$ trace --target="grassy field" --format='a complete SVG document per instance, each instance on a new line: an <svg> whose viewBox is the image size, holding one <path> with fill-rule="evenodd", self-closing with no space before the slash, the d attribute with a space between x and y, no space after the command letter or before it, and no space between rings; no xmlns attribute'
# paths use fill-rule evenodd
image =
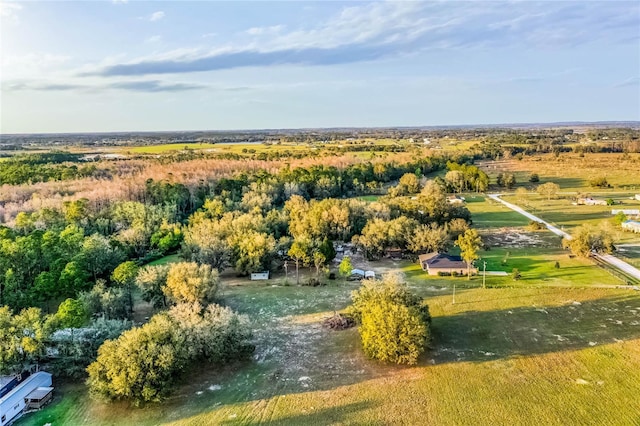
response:
<svg viewBox="0 0 640 426"><path fill-rule="evenodd" d="M160 154L177 151L192 150L203 150L218 153L234 153L239 154L256 153L276 151L296 151L313 149L305 144L286 144L270 145L255 143L221 143L217 144L203 143L177 143L173 144L165 144L144 146L121 148L121 153L140 154Z"/></svg>
<svg viewBox="0 0 640 426"><path fill-rule="evenodd" d="M563 191L576 191L593 193L606 192L613 190L631 192L635 191L636 193L640 191L640 154L631 154L626 157L622 154L586 154L581 158L579 154L569 153L563 153L558 157L548 154L531 157L526 157L521 160L514 159L495 161L485 161L479 162L479 166L489 174L492 179L500 172L514 173L518 183L529 186L536 186L528 183L530 173L538 173L541 184L550 181L559 184ZM589 184L590 180L599 177L605 177L612 188L607 189L591 188Z"/></svg>
<svg viewBox="0 0 640 426"><path fill-rule="evenodd" d="M182 261L182 258L177 254L172 254L163 257L154 261L153 261L148 264L152 266L159 265L163 265Z"/></svg>
<svg viewBox="0 0 640 426"><path fill-rule="evenodd" d="M500 203L494 201L486 197L473 194L463 194L465 198L467 207L472 214L473 226L480 229L527 226L529 220Z"/></svg>
<svg viewBox="0 0 640 426"><path fill-rule="evenodd" d="M254 360L221 369L202 365L185 375L177 393L164 403L136 409L123 404L107 405L90 400L83 385L62 385L51 406L22 420L19 425L117 425L306 424L440 424L479 425L504 424L505 418L513 425L548 424L579 425L585 424L630 425L640 422L640 401L635 397L640 391L640 296L637 292L611 289L519 288L507 289L459 289L453 306L447 280L422 281L410 278L412 288L428 300L433 317L433 345L417 366L395 367L368 361L362 357L356 329L334 332L320 326L323 317L347 305L354 284L336 284L318 288L277 286L249 283L228 286L224 292L225 303L250 316L253 323L257 348Z"/></svg>

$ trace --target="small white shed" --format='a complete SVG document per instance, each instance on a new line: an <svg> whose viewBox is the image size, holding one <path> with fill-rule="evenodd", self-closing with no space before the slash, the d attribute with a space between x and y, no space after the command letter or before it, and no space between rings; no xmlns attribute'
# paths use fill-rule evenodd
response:
<svg viewBox="0 0 640 426"><path fill-rule="evenodd" d="M352 269L351 274L352 275L358 275L364 277L365 275L365 271L361 269Z"/></svg>
<svg viewBox="0 0 640 426"><path fill-rule="evenodd" d="M269 278L269 271L264 271L262 272L257 272L251 273L251 280L268 280Z"/></svg>
<svg viewBox="0 0 640 426"><path fill-rule="evenodd" d="M52 375L46 372L39 371L33 374L20 383L8 393L0 399L0 426L8 425L17 419L24 411L27 407L27 398L30 404L34 402L46 402L51 396L53 390L52 386Z"/></svg>
<svg viewBox="0 0 640 426"><path fill-rule="evenodd" d="M366 270L364 274L365 278L375 278L375 276L376 276L374 271L368 270L367 272Z"/></svg>

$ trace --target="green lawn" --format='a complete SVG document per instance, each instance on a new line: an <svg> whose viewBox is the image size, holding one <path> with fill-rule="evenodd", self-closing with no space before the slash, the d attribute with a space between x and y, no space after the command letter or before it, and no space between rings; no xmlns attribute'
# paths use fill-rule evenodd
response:
<svg viewBox="0 0 640 426"><path fill-rule="evenodd" d="M153 261L148 264L152 266L161 265L162 265L179 262L183 261L179 254L172 254L163 257L159 259Z"/></svg>
<svg viewBox="0 0 640 426"><path fill-rule="evenodd" d="M581 288L458 288L455 305L451 304L450 280L422 280L412 265L403 265L411 286L428 300L433 317L433 345L416 367L394 367L363 359L356 329L334 332L320 327L321 318L348 305L349 294L358 284L334 284L319 288L274 286L275 281L227 286L224 292L225 303L250 316L256 335L256 352L253 361L222 368L203 365L186 374L175 395L163 403L139 409L122 404L104 404L90 400L83 385L62 385L57 391L53 404L42 411L27 416L19 425L117 425L306 424L402 424L518 425L543 424L637 424L640 402L636 396L640 391L640 294L628 290Z"/></svg>
<svg viewBox="0 0 640 426"><path fill-rule="evenodd" d="M481 229L490 228L516 227L525 226L529 223L528 219L500 203L494 201L486 197L473 194L464 194L466 201L466 205L471 213L474 227Z"/></svg>

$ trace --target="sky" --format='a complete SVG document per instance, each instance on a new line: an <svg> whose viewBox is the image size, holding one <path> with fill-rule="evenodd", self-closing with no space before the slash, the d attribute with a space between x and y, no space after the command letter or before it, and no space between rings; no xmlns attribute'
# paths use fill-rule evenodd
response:
<svg viewBox="0 0 640 426"><path fill-rule="evenodd" d="M640 120L640 1L606 1L415 2L206 1L0 1L0 133L212 130L329 127L367 127Z"/></svg>

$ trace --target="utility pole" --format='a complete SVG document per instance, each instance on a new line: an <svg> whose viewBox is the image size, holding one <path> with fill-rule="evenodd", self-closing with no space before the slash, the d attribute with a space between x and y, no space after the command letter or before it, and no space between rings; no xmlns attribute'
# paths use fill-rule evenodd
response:
<svg viewBox="0 0 640 426"><path fill-rule="evenodd" d="M483 283L482 285L483 289L486 288L486 261L483 261Z"/></svg>

